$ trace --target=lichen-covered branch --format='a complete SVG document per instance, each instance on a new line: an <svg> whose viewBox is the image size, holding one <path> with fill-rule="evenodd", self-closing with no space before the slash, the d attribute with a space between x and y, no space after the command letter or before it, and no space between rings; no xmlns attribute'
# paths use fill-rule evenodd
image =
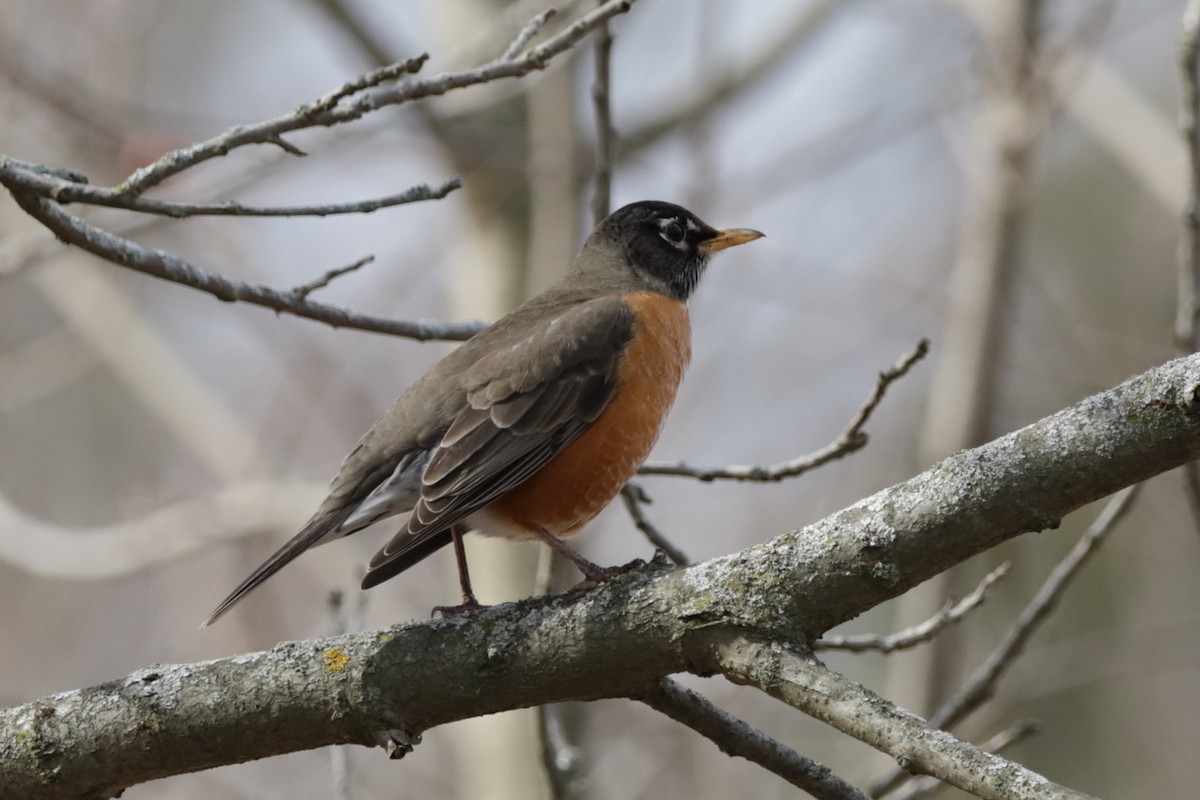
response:
<svg viewBox="0 0 1200 800"><path fill-rule="evenodd" d="M422 731L449 721L543 703L636 695L659 678L680 671L711 671L714 640L732 635L796 646L910 588L932 575L1019 534L1049 528L1075 508L1200 457L1200 353L1167 363L986 445L953 455L927 471L800 530L725 557L686 568L651 567L627 574L588 593L535 598L460 617L278 646L270 651L197 664L153 667L109 684L60 694L0 712L0 796L25 798L104 797L151 778L336 743L382 744L399 754L414 745ZM884 741L875 744L898 758L907 753Z"/></svg>
<svg viewBox="0 0 1200 800"><path fill-rule="evenodd" d="M716 657L724 673L736 682L753 686L896 758L908 771L931 775L985 800L1087 800L1089 796L1058 785L1021 766L969 744L937 728L821 664L810 655L776 643L766 644L735 635L718 647Z"/></svg>

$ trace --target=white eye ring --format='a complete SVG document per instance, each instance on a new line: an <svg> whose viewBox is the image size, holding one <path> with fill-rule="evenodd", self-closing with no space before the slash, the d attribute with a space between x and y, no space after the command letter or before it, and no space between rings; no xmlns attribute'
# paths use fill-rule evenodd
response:
<svg viewBox="0 0 1200 800"><path fill-rule="evenodd" d="M677 220L672 219L659 222L662 227L661 235L664 239L675 246L679 246L684 240L686 235L686 231L683 225Z"/></svg>

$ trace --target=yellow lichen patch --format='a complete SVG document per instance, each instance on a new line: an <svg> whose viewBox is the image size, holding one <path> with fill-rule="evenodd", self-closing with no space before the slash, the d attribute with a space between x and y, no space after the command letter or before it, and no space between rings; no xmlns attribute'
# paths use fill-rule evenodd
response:
<svg viewBox="0 0 1200 800"><path fill-rule="evenodd" d="M345 668L349 661L349 656L345 651L337 647L327 649L324 653L325 664L326 671L331 673L339 671Z"/></svg>

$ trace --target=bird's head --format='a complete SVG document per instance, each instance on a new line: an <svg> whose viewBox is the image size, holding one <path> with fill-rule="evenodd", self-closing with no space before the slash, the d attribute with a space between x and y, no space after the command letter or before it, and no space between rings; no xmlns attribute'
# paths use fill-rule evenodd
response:
<svg viewBox="0 0 1200 800"><path fill-rule="evenodd" d="M604 254L617 257L617 261L633 272L635 278L648 287L685 301L695 288L711 255L717 251L762 237L762 233L749 229L716 229L699 219L696 215L680 206L660 201L641 201L624 206L611 214L600 223L585 245L584 252L599 250ZM597 263L613 263L613 259L596 259Z"/></svg>

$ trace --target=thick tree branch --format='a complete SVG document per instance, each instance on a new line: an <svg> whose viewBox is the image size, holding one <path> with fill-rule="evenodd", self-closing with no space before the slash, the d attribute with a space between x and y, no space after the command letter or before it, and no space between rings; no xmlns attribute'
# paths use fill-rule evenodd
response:
<svg viewBox="0 0 1200 800"><path fill-rule="evenodd" d="M1016 661L1036 631L1057 606L1073 579L1114 527L1127 513L1138 492L1139 484L1125 488L1111 498L1103 510L1063 560L1058 564L994 650L969 678L965 684L930 717L930 723L938 728L952 729L991 698L1001 678ZM905 777L900 770L893 769L873 784L871 793L877 797L895 788Z"/></svg>
<svg viewBox="0 0 1200 800"><path fill-rule="evenodd" d="M1002 753L1017 743L1041 732L1041 723L1027 720L1019 722L978 745L981 750L990 753ZM928 775L908 782L898 791L887 796L887 800L911 800L931 794L945 785L939 780Z"/></svg>
<svg viewBox="0 0 1200 800"><path fill-rule="evenodd" d="M796 646L925 580L932 575L1017 535L1050 527L1074 509L1200 456L1200 354L1165 364L989 444L955 454L926 472L809 526L735 554L687 568L650 568L628 574L585 594L536 598L449 620L437 620L312 641L282 644L270 651L197 664L150 668L109 684L60 694L0 712L0 797L108 797L126 786L152 778L334 743L384 744L401 754L423 731L449 721L543 703L632 695L674 671L711 671L714 641L733 635ZM875 743L897 757L914 757L884 739ZM941 767L924 760L916 763L937 775ZM1013 764L1009 775L1025 775Z"/></svg>
<svg viewBox="0 0 1200 800"><path fill-rule="evenodd" d="M821 664L810 655L779 644L757 642L737 634L718 647L717 658L723 673L735 682L753 686L896 758L910 772L928 774L986 800L1086 800L1087 795L1054 784L1041 776L1007 760L970 745L937 728Z"/></svg>

